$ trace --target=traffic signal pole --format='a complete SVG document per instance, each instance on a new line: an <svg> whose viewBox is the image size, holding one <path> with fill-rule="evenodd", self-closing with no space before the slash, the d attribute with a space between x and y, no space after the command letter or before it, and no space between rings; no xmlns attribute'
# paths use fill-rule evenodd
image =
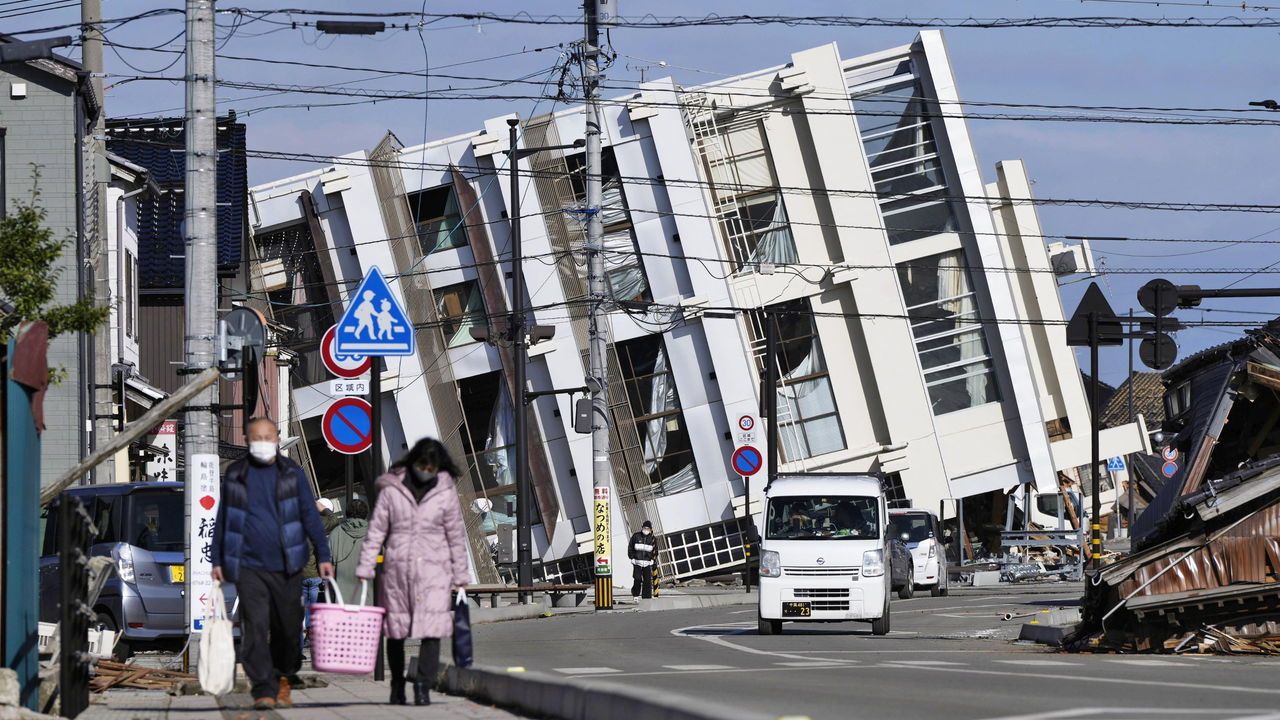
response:
<svg viewBox="0 0 1280 720"><path fill-rule="evenodd" d="M1102 544L1100 518L1101 512L1100 431L1100 420L1101 412L1099 394L1099 313L1090 311L1088 318L1090 341L1090 393L1091 415L1091 464L1092 492L1090 555L1091 567L1095 572L1100 570Z"/></svg>

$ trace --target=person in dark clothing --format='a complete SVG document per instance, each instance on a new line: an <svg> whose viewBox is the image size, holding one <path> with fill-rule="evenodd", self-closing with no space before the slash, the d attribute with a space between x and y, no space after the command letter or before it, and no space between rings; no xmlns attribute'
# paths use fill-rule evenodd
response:
<svg viewBox="0 0 1280 720"><path fill-rule="evenodd" d="M301 665L302 579L311 544L318 562L320 576L333 577L330 550L311 487L300 465L279 454L279 434L274 422L266 418L252 418L246 425L250 455L229 465L222 481L222 494L211 545L214 581L235 583L240 601L241 648L239 658L251 683L255 710L291 707L291 686Z"/></svg>
<svg viewBox="0 0 1280 720"><path fill-rule="evenodd" d="M628 544L628 557L633 565L633 585L631 591L632 596L647 599L652 598L653 586L653 567L658 556L656 539L653 533L651 521L645 520L642 525L641 531L633 534Z"/></svg>

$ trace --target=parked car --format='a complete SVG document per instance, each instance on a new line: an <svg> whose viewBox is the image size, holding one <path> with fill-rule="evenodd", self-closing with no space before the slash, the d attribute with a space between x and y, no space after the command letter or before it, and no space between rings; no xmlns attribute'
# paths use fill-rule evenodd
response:
<svg viewBox="0 0 1280 720"><path fill-rule="evenodd" d="M106 583L94 608L98 625L117 632L119 636L114 655L127 658L139 645L185 640L185 515L183 483L175 482L105 484L75 488L69 492L83 502L98 531L91 541L91 555L112 557L117 571ZM57 500L42 513L43 544L40 565L40 620L55 623L59 621L60 571ZM234 592L227 593L228 608L234 601Z"/></svg>
<svg viewBox="0 0 1280 720"><path fill-rule="evenodd" d="M949 587L948 570L945 549L947 541L940 529L940 524L936 515L926 510L909 508L889 510L892 535L905 545L911 557L913 570L913 584L922 588L928 587L932 596L946 595Z"/></svg>
<svg viewBox="0 0 1280 720"><path fill-rule="evenodd" d="M889 598L894 570L902 571L904 547L899 549L897 564L887 530L887 508L879 477L867 475L815 473L777 476L767 490L759 575L758 630L761 635L781 634L784 622L825 622L870 621L874 635L886 635L890 629Z"/></svg>
<svg viewBox="0 0 1280 720"><path fill-rule="evenodd" d="M891 556L890 568L891 584L891 589L897 593L900 599L910 599L914 593L914 584L915 567L912 555L906 543L899 538L897 534L890 530L887 542Z"/></svg>

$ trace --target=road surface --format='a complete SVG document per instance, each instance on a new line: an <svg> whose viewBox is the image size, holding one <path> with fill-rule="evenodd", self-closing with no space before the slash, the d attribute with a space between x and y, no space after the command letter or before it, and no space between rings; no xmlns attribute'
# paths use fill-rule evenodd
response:
<svg viewBox="0 0 1280 720"><path fill-rule="evenodd" d="M492 666L521 666L565 677L646 688L657 694L672 693L783 716L850 719L941 718L948 720L1160 719L1197 720L1280 720L1280 659L1239 657L1063 654L1038 646L1012 643L1023 620L1003 621L1005 612L1023 614L1076 603L1080 586L1059 585L1024 588L956 589L947 597L892 601L892 634L874 638L868 624L787 624L781 636L757 636L755 609L747 606L658 612L585 613L475 627L477 662Z"/></svg>

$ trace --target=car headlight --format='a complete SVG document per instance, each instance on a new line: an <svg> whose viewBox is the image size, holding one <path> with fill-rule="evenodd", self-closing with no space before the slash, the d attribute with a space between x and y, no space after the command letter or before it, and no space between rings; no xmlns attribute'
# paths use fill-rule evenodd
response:
<svg viewBox="0 0 1280 720"><path fill-rule="evenodd" d="M932 559L936 557L937 553L937 541L933 541L929 543L928 553L928 557Z"/></svg>
<svg viewBox="0 0 1280 720"><path fill-rule="evenodd" d="M770 551L766 550L761 554L759 572L760 576L774 578L781 576L780 554L775 551Z"/></svg>
<svg viewBox="0 0 1280 720"><path fill-rule="evenodd" d="M864 552L861 573L863 577L876 577L881 576L885 573L884 550L872 550Z"/></svg>
<svg viewBox="0 0 1280 720"><path fill-rule="evenodd" d="M121 543L115 547L115 561L117 573L122 581L127 583L131 583L135 582L135 577L134 566L131 549L129 545Z"/></svg>

